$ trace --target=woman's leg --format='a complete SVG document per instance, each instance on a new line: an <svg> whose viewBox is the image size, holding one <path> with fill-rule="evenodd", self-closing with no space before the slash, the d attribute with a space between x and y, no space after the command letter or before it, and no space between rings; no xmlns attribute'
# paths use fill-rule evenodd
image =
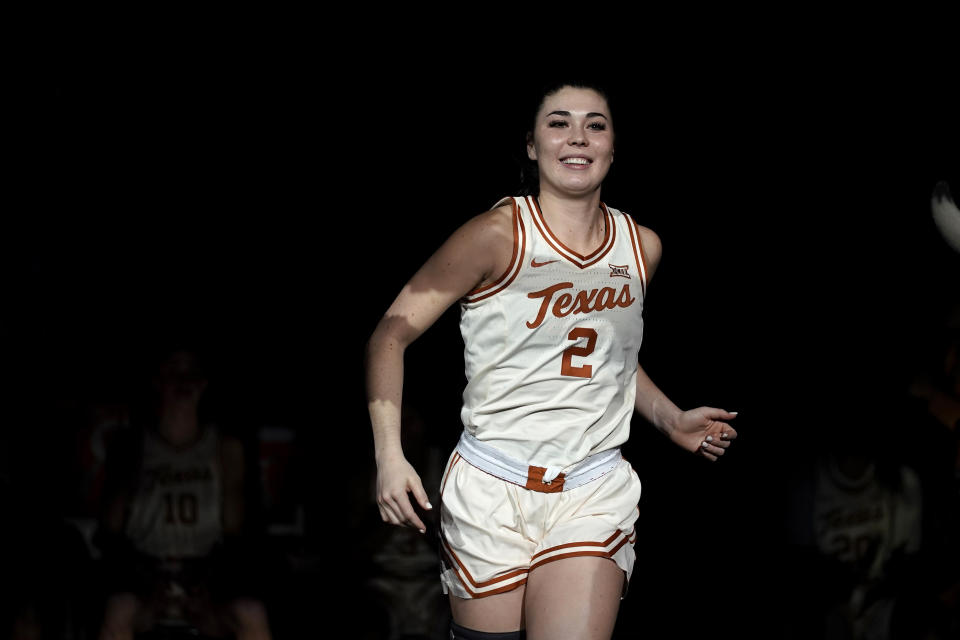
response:
<svg viewBox="0 0 960 640"><path fill-rule="evenodd" d="M609 640L614 629L625 579L624 571L610 559L594 556L580 556L546 563L532 570L527 578L524 611L528 640Z"/></svg>
<svg viewBox="0 0 960 640"><path fill-rule="evenodd" d="M461 626L478 631L499 633L516 631L524 627L524 597L525 587L521 585L515 589L499 594L479 598L465 599L450 594L450 602L453 621Z"/></svg>

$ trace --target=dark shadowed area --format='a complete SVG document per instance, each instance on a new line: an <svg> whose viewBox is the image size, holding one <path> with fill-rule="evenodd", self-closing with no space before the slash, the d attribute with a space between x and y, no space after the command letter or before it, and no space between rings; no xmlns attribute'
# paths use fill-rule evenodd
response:
<svg viewBox="0 0 960 640"><path fill-rule="evenodd" d="M14 190L2 239L4 307L1 323L6 418L0 431L2 497L16 516L47 581L32 588L36 601L70 600L76 577L97 571L94 547L68 558L58 539L63 522L89 533L98 516L96 435L134 424L158 353L172 343L190 343L210 368L204 415L244 441L250 533L267 565L266 601L277 638L308 637L322 589L336 584L344 601L365 595L380 566L372 557L388 535L373 503L373 451L363 385L363 344L407 279L456 227L517 189L527 95L541 78L498 60L447 65L434 51L418 50L345 66L279 37L273 47L253 48L103 47L77 39L63 41L30 78L21 105ZM642 58L600 76L611 87L618 153L601 198L660 234L664 257L648 292L641 363L656 383L683 409L703 404L738 411L739 442L716 466L678 450L638 417L625 452L643 481L634 579L621 608L616 637L655 637L665 627L676 637L699 637L719 629L784 638L782 592L818 588L815 577L791 573L800 503L794 478L848 432L921 451L925 445L905 416L911 381L935 358L945 320L960 297L960 258L939 236L930 214L930 192L940 179L960 193L960 127L955 105L938 96L936 63L924 58L867 62L852 56L821 60L785 53L762 57L718 51L705 60ZM431 448L447 456L458 438L463 364L456 306L408 350L404 393L415 416L416 457ZM100 614L96 593L71 607L73 624L93 630ZM360 637L390 637L386 604L367 620ZM728 607L721 619L689 614L722 603Z"/></svg>

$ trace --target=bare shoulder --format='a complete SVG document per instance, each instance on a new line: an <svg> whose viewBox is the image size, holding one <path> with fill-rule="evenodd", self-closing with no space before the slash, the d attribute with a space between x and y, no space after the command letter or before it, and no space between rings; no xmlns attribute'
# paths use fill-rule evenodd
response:
<svg viewBox="0 0 960 640"><path fill-rule="evenodd" d="M463 231L474 241L480 241L492 248L507 241L512 245L513 237L513 206L506 204L475 216L462 226L459 231Z"/></svg>
<svg viewBox="0 0 960 640"><path fill-rule="evenodd" d="M496 280L509 266L514 250L512 205L492 209L471 218L458 227L409 280L387 311L375 331L375 336L389 336L403 344L409 344L437 320L446 309L473 290Z"/></svg>
<svg viewBox="0 0 960 640"><path fill-rule="evenodd" d="M644 255L645 263L647 270L647 280L651 278L660 260L662 253L662 244L658 235L650 228L634 223L638 233Z"/></svg>
<svg viewBox="0 0 960 640"><path fill-rule="evenodd" d="M491 253L493 260L492 268L490 272L481 284L483 286L497 279L510 268L516 240L515 236L514 205L506 204L480 215L487 221L487 248Z"/></svg>
<svg viewBox="0 0 960 640"><path fill-rule="evenodd" d="M649 261L658 261L662 252L662 244L658 234L651 229L647 227L638 224L636 225L643 249Z"/></svg>
<svg viewBox="0 0 960 640"><path fill-rule="evenodd" d="M482 286L496 279L508 268L512 257L514 244L514 212L512 204L505 204L475 216L462 225L450 238L440 251L446 262L457 261L465 261L472 265L475 278L470 286Z"/></svg>

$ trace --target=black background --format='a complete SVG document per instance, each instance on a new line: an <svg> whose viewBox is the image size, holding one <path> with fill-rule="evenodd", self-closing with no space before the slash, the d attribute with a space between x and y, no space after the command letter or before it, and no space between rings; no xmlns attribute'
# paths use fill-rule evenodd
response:
<svg viewBox="0 0 960 640"><path fill-rule="evenodd" d="M143 381L151 353L173 336L188 336L208 356L214 412L245 427L278 422L296 427L309 468L304 480L311 550L356 536L343 519L364 491L343 491L340 483L367 483L373 450L363 388L363 344L402 285L453 229L516 189L527 93L549 72L564 69L611 84L618 155L602 198L660 234L665 251L647 300L641 364L679 406L713 405L739 411L740 441L715 467L677 451L638 418L626 452L644 483L637 570L620 624L642 630L669 623L682 635L722 627L748 629L764 620L778 583L788 474L854 416L883 421L885 397L902 392L930 333L957 292L960 259L938 236L930 215L929 194L939 179L960 190L958 121L944 61L934 50L813 44L800 38L778 49L768 40L762 51L741 42L595 52L589 64L560 56L463 56L444 47L397 38L360 51L250 30L226 43L173 33L142 43L136 32L109 41L72 31L67 20L49 47L38 47L17 100L16 155L4 234L4 386L9 393L8 443L17 448L22 483L55 512L64 477L51 468L50 446L70 448L71 418L92 401L125 397ZM421 409L438 440L453 443L458 435L462 363L455 307L409 350L405 392ZM718 601L730 604L722 622L688 616L689 607L712 609ZM351 566L343 557L330 572Z"/></svg>

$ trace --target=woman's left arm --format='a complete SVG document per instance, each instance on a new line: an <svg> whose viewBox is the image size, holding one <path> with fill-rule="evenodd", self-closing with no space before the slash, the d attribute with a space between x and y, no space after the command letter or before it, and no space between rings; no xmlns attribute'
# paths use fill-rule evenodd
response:
<svg viewBox="0 0 960 640"><path fill-rule="evenodd" d="M730 441L736 439L738 433L724 421L736 418L736 413L710 407L701 407L686 411L680 410L652 381L638 365L635 406L637 411L676 444L689 451L699 454L712 461L717 460L730 445Z"/></svg>
<svg viewBox="0 0 960 640"><path fill-rule="evenodd" d="M738 414L711 407L701 407L683 412L661 391L638 364L636 388L635 409L645 418L675 443L687 450L699 454L712 461L717 459L737 436L737 432L724 421L733 419ZM662 247L658 236L651 230L637 225L645 260L646 276L648 286L661 257Z"/></svg>

